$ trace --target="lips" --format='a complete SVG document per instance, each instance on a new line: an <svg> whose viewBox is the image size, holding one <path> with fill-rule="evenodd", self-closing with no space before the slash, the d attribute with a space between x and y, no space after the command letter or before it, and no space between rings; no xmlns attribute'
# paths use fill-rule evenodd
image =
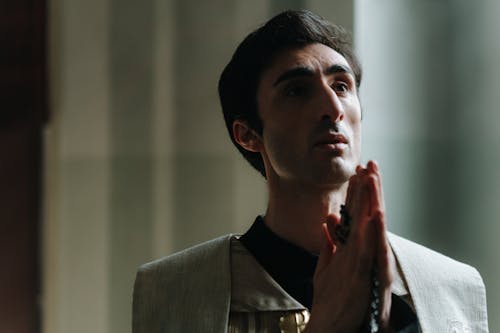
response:
<svg viewBox="0 0 500 333"><path fill-rule="evenodd" d="M325 135L318 139L314 145L315 146L322 146L335 145L333 146L344 144L348 144L348 140L341 134L335 134L331 134Z"/></svg>

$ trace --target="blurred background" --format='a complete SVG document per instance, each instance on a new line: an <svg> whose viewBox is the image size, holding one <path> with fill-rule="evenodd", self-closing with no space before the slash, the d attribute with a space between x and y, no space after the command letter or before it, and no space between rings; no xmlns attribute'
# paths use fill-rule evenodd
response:
<svg viewBox="0 0 500 333"><path fill-rule="evenodd" d="M365 72L360 94L364 112L363 160L376 159L382 168L390 230L478 268L486 284L491 332L500 332L500 273L499 258L500 178L496 167L500 164L500 78L499 1L436 0L214 0L208 1L154 0L25 0L0 3L0 183L0 333L22 332L67 333L122 333L131 331L131 298L136 269L140 264L222 234L245 232L257 214L264 211L266 200L264 180L250 168L229 141L224 125L216 91L218 77L242 37L273 15L285 9L307 8L351 30Z"/></svg>

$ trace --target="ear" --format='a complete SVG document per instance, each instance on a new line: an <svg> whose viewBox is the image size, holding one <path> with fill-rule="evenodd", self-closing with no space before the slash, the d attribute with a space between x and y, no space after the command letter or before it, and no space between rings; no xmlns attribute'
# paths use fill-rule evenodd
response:
<svg viewBox="0 0 500 333"><path fill-rule="evenodd" d="M262 149L262 140L260 136L254 130L250 128L247 122L240 120L235 120L233 123L233 136L235 141L241 146L245 149L252 152L260 152Z"/></svg>

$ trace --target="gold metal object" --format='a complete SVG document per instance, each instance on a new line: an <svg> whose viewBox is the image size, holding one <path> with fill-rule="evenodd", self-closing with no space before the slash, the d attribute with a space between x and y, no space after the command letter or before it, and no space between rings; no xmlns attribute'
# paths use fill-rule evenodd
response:
<svg viewBox="0 0 500 333"><path fill-rule="evenodd" d="M309 320L310 314L306 309L301 311L293 312L281 317L280 320L280 327L281 333L300 333L304 331L307 324Z"/></svg>

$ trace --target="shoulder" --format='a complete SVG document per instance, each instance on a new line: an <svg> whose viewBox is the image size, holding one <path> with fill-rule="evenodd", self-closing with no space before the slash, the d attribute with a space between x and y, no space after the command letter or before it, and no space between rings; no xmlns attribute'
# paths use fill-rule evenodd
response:
<svg viewBox="0 0 500 333"><path fill-rule="evenodd" d="M188 331L195 332L202 331L201 325L212 325L215 331L221 331L227 319L230 298L230 246L231 234L198 245L143 265L138 270L134 286L133 297L133 333L170 332Z"/></svg>
<svg viewBox="0 0 500 333"><path fill-rule="evenodd" d="M438 279L451 280L456 283L461 282L471 284L476 284L483 287L483 283L479 273L475 268L467 264L458 261L424 246L394 234L388 233L390 244L401 266L408 269L413 268L413 272L420 272L423 276L427 275L434 280Z"/></svg>
<svg viewBox="0 0 500 333"><path fill-rule="evenodd" d="M409 291L415 306L418 318L424 332L454 332L457 328L465 332L488 332L485 286L479 273L474 267L456 260L416 243L389 233L389 241L399 266L408 285Z"/></svg>
<svg viewBox="0 0 500 333"><path fill-rule="evenodd" d="M181 273L194 267L197 267L200 263L204 263L208 260L222 257L229 256L230 242L232 235L226 235L221 237L211 240L205 242L183 250L162 258L146 263L139 267L138 272L140 274L150 275L161 274L167 269L170 273Z"/></svg>

